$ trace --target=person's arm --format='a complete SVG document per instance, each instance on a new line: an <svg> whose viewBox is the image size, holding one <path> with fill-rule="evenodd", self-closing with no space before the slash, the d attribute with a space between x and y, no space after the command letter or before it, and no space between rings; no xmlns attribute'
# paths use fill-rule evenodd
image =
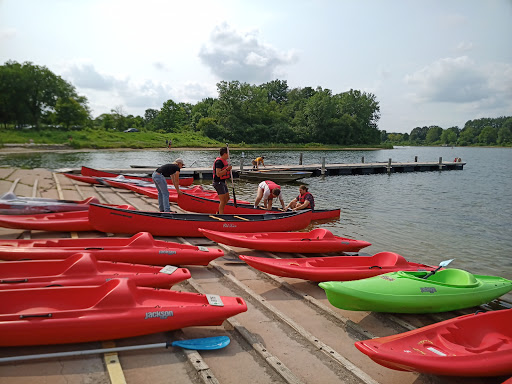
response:
<svg viewBox="0 0 512 384"><path fill-rule="evenodd" d="M224 169L216 167L216 173L217 177L220 177L226 175L232 168L232 166L230 164L228 167Z"/></svg>
<svg viewBox="0 0 512 384"><path fill-rule="evenodd" d="M304 209L308 207L310 203L308 200L305 200L303 204L300 204L295 207L294 210L299 210Z"/></svg>
<svg viewBox="0 0 512 384"><path fill-rule="evenodd" d="M285 205L284 200L282 196L282 192L279 196L279 199L283 210L287 209L285 207Z"/></svg>
<svg viewBox="0 0 512 384"><path fill-rule="evenodd" d="M181 172L177 171L175 173L171 175L171 179L176 190L178 194L182 194L182 191L180 191L179 186L179 177L180 173Z"/></svg>

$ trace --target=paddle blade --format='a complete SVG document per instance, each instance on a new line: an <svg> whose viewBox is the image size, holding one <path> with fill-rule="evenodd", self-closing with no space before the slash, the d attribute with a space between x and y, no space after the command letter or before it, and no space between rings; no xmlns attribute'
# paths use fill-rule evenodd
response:
<svg viewBox="0 0 512 384"><path fill-rule="evenodd" d="M217 336L215 337L199 338L195 339L181 340L172 341L171 345L187 349L198 350L214 350L223 348L230 344L230 338L227 336Z"/></svg>
<svg viewBox="0 0 512 384"><path fill-rule="evenodd" d="M441 267L445 267L449 265L454 259L451 259L447 260L440 262L439 266Z"/></svg>

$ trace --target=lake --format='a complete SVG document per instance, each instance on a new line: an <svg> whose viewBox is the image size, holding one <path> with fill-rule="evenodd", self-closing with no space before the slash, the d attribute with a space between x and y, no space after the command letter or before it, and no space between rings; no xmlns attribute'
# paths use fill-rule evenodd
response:
<svg viewBox="0 0 512 384"><path fill-rule="evenodd" d="M499 275L512 280L512 148L422 147L398 147L390 150L364 151L282 151L268 150L248 151L232 150L231 155L236 166L244 155L246 165L255 157L263 154L267 165L299 164L299 155L303 153L303 164L319 164L324 156L327 163L359 163L363 155L366 162L385 162L391 157L393 161L413 162L416 155L419 161L437 161L441 157L448 162L459 156L466 163L463 170L346 176L315 177L304 180L315 197L317 208L341 207L341 220L322 224L337 235L369 241L373 245L363 250L370 255L384 250L397 252L410 261L432 264L454 258L451 267L464 269L477 274ZM126 168L130 165L159 165L181 157L189 167L210 167L218 152L209 150L133 150L129 151L99 151L68 153L49 152L26 154L0 154L0 165L37 168L77 168L83 165L94 168ZM235 181L237 198L254 201L256 184L243 181ZM298 183L282 185L285 202L293 199L298 193ZM203 183L210 186L211 180Z"/></svg>

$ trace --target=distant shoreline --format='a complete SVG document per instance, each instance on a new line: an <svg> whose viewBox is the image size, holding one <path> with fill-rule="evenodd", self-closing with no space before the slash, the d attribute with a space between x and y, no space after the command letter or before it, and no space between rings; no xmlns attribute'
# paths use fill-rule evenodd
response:
<svg viewBox="0 0 512 384"><path fill-rule="evenodd" d="M4 144L4 146L0 148L0 153L28 153L53 151L63 153L101 151L157 151L166 150L167 148L91 148L81 148L77 149L65 144ZM371 147L365 148L309 148L299 147L295 148L283 147L275 147L263 149L262 148L244 147L237 147L233 150L261 151L266 150L296 151L300 150L309 151L337 151L341 150L350 151L371 151L384 149ZM207 150L216 151L221 147L174 147L169 151L209 151Z"/></svg>

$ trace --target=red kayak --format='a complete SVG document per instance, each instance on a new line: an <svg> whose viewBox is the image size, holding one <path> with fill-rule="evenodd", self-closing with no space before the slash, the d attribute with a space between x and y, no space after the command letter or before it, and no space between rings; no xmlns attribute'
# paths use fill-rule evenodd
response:
<svg viewBox="0 0 512 384"><path fill-rule="evenodd" d="M89 253L77 253L62 260L11 261L3 263L0 272L0 290L11 289L39 288L53 286L67 286L100 285L107 281L116 278L133 280L137 286L164 288L169 288L173 285L191 277L189 270L185 268L178 268L170 266L160 267L146 265L98 261Z"/></svg>
<svg viewBox="0 0 512 384"><path fill-rule="evenodd" d="M0 199L0 214L5 215L22 215L42 213L49 213L75 211L87 211L90 203L99 203L98 197L90 197L82 201L68 200L63 200L43 198L19 197L12 193L5 193Z"/></svg>
<svg viewBox="0 0 512 384"><path fill-rule="evenodd" d="M293 258L277 259L240 255L239 258L255 269L271 274L284 277L298 278L306 280L321 282L326 281L340 281L357 280L375 276L390 272L403 271L434 271L437 267L414 263L406 261L401 255L390 252L381 252L371 256L346 256L324 257Z"/></svg>
<svg viewBox="0 0 512 384"><path fill-rule="evenodd" d="M232 246L271 252L308 253L352 252L357 252L361 249L372 244L365 241L345 238L333 235L329 230L322 228L318 228L308 232L275 232L253 233L241 233L219 232L200 228L199 230L208 238L216 242Z"/></svg>
<svg viewBox="0 0 512 384"><path fill-rule="evenodd" d="M483 376L503 376L512 374L512 309L471 314L444 321L401 334L357 342L355 346L377 363L391 369L439 375L474 377Z"/></svg>
<svg viewBox="0 0 512 384"><path fill-rule="evenodd" d="M127 233L148 232L158 236L169 236L200 237L205 235L197 229L201 228L221 231L238 232L289 231L303 229L311 222L311 210L294 212L272 213L257 215L214 215L191 213L148 212L116 208L103 205L93 204L89 210L89 221L96 230L109 233Z"/></svg>
<svg viewBox="0 0 512 384"><path fill-rule="evenodd" d="M225 319L247 310L247 306L242 298L173 291L144 287L138 287L128 279L113 279L99 286L54 287L43 288L0 290L0 346L22 346L88 342L124 338L169 331L192 326L212 326L221 325Z"/></svg>
<svg viewBox="0 0 512 384"><path fill-rule="evenodd" d="M204 196L196 194L183 193L177 197L177 202L180 208L190 212L205 213L214 213L218 211L218 200ZM256 208L248 202L241 201L237 199L237 206L235 207L233 199L225 206L224 213L229 214L258 214L268 212L281 212L283 211L277 208L272 208L272 210L266 210L260 207ZM312 213L313 220L335 219L340 217L340 209L324 210L318 210L314 209Z"/></svg>
<svg viewBox="0 0 512 384"><path fill-rule="evenodd" d="M141 232L129 238L93 238L65 239L9 240L0 239L0 260L13 260L30 259L34 260L51 259L64 259L76 253L85 252L93 254L98 260L155 265L207 265L211 261L225 254L221 249L203 247L159 240L155 240L151 234L146 232Z"/></svg>
<svg viewBox="0 0 512 384"><path fill-rule="evenodd" d="M140 176L136 175L122 174L112 172L108 172L87 167L83 166L81 168L81 173L83 176L100 177L115 178L121 176L127 179L132 179L137 180L148 181L152 183L153 181L151 176L147 177ZM193 184L194 178L192 177L179 177L179 186L189 186ZM172 186L172 180L167 178L167 183Z"/></svg>
<svg viewBox="0 0 512 384"><path fill-rule="evenodd" d="M93 231L94 229L89 222L88 215L88 211L68 211L70 212L49 213L45 213L29 215L0 215L0 226L3 227L15 229L32 230L40 230L60 232L70 232ZM123 207L127 209L135 209L131 206L127 205L121 205L117 207Z"/></svg>

